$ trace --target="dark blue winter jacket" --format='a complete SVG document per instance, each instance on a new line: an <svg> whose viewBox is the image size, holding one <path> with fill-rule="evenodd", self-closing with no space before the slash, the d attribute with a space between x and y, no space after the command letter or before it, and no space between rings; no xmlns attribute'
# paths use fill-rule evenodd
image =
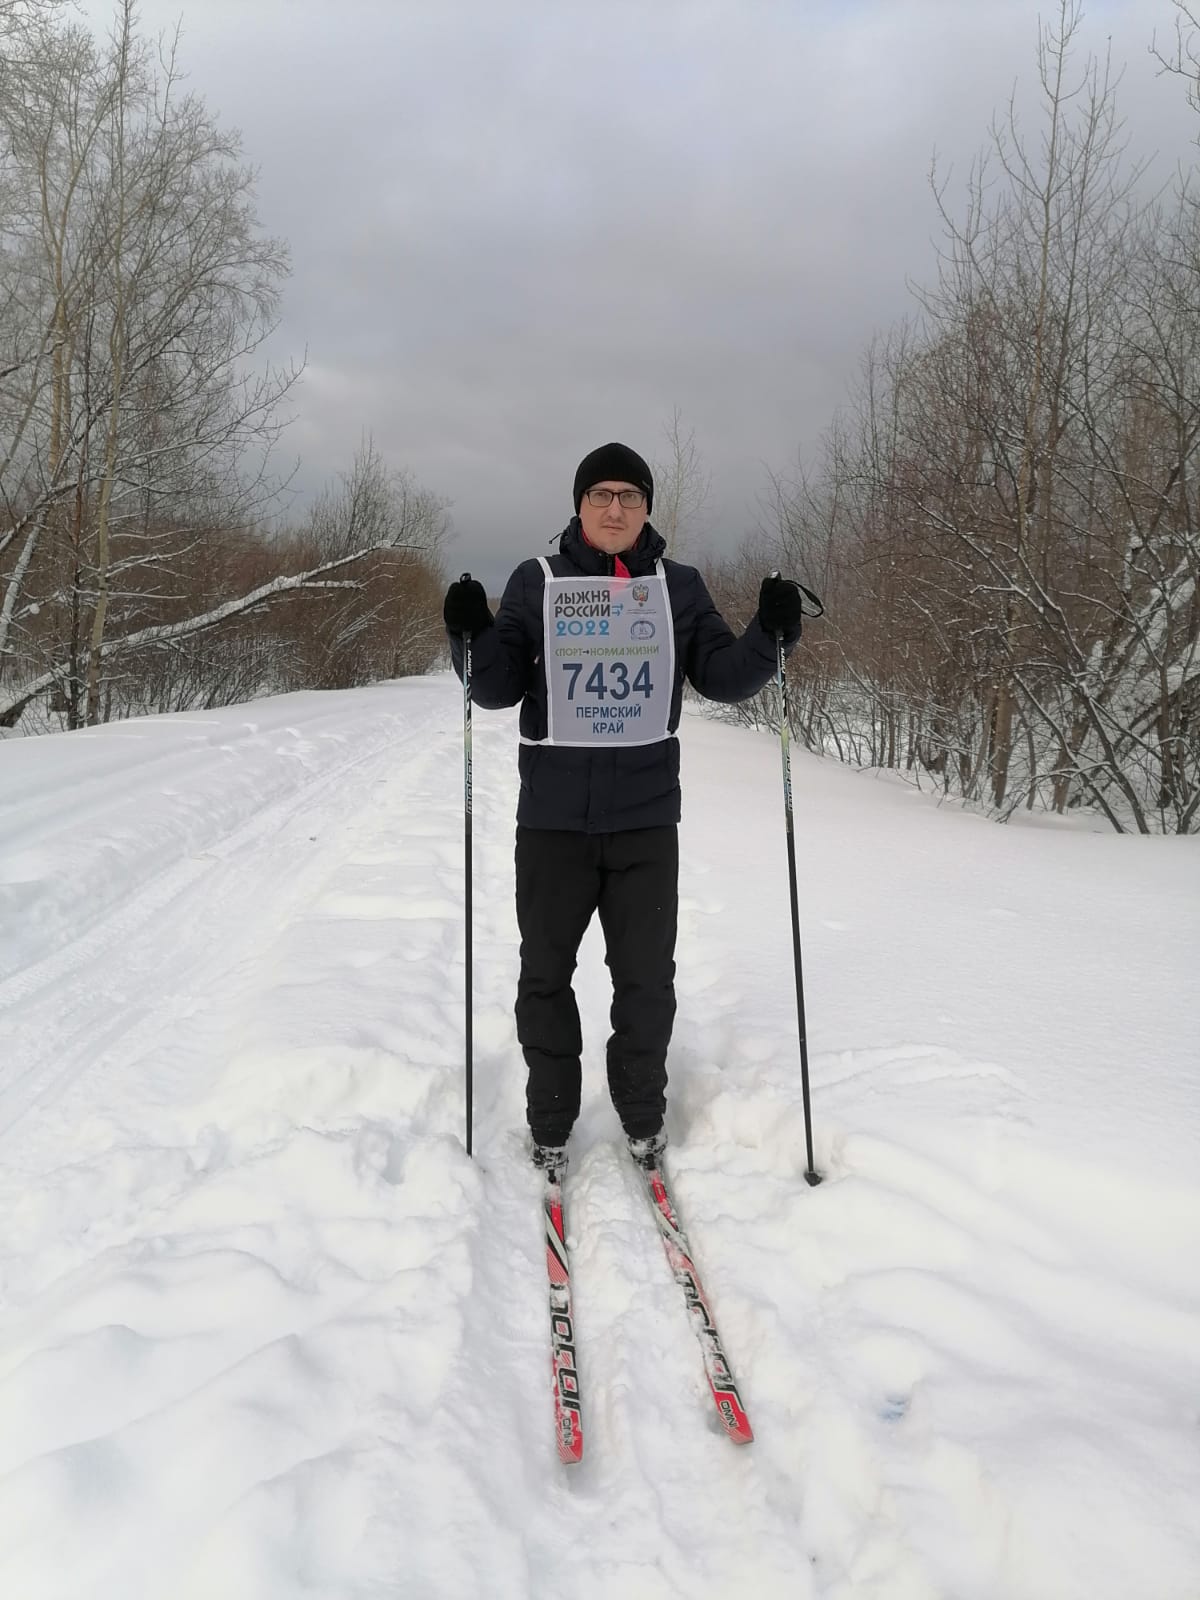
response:
<svg viewBox="0 0 1200 1600"><path fill-rule="evenodd" d="M603 833L678 823L681 803L678 740L674 736L655 744L592 748L522 743L519 750L520 791L517 823L535 828ZM705 698L728 703L750 698L772 678L776 668L776 643L754 618L738 639L717 611L697 569L668 559L664 563L675 636L675 677L669 723L672 736L679 723L684 677ZM472 701L494 710L521 702L520 730L525 739L543 740L547 733L543 611L544 570L535 558L522 562L508 581L494 625L474 637L472 652ZM565 529L550 564L554 577L613 575L614 558L586 543L578 516ZM647 522L636 546L621 556L632 577L652 574L666 547L663 538ZM450 636L454 670L463 676L462 639ZM799 637L799 628L784 641L789 650Z"/></svg>

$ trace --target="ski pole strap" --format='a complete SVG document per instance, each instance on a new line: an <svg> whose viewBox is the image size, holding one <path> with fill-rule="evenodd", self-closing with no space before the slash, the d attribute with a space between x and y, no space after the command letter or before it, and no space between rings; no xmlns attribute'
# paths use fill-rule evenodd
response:
<svg viewBox="0 0 1200 1600"><path fill-rule="evenodd" d="M790 580L800 592L803 598L809 601L817 609L810 611L804 610L802 601L802 616L814 619L823 616L825 609L822 600L805 586L796 580ZM778 568L773 568L770 573L770 577L778 579L781 575Z"/></svg>

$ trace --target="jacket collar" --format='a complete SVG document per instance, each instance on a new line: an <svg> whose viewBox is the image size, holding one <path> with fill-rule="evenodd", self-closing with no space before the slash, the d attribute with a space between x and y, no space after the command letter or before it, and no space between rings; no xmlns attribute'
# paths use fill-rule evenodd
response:
<svg viewBox="0 0 1200 1600"><path fill-rule="evenodd" d="M576 515L560 536L559 551L583 574L589 576L611 576L615 567L612 557L588 544L584 538L580 519ZM666 548L665 541L648 520L635 546L630 550L622 552L622 558L632 576L642 576L652 572L656 562L664 553Z"/></svg>

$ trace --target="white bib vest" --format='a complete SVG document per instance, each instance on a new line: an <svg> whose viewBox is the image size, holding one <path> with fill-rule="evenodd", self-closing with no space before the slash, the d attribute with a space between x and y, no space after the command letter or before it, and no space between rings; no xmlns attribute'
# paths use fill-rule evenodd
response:
<svg viewBox="0 0 1200 1600"><path fill-rule="evenodd" d="M548 731L545 741L523 741L592 748L651 744L672 737L668 728L675 675L674 633L665 570L658 560L653 577L554 577L547 558L539 558L545 574L543 612Z"/></svg>

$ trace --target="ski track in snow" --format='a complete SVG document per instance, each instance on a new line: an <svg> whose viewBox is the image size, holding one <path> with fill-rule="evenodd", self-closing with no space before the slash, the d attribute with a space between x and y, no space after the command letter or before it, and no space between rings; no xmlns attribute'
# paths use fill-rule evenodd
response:
<svg viewBox="0 0 1200 1600"><path fill-rule="evenodd" d="M926 917L952 921L978 892L1012 901L975 914L998 984L1051 957L1029 917L1039 894L1062 909L1075 872L1121 874L1141 846L1156 918L1178 915L1174 977L1155 956L1145 982L1186 983L1189 899L1198 882L1193 844L1003 830L797 755L813 1068L820 1189L806 1187L776 745L692 718L686 725L679 994L669 1125L675 1194L758 1437L741 1451L717 1436L696 1344L602 1086L607 977L595 929L580 956L586 1092L566 1194L585 1420L585 1462L566 1471L553 1456L539 1181L524 1162L522 1078L511 1013L518 950L510 888L516 716L475 714L475 1162L462 1149L462 698L446 676L337 695L302 695L0 748L0 976L0 1593L26 1600L354 1597L818 1597L824 1600L1195 1600L1199 1593L1200 1198L1187 1159L1200 1119L1181 1026L1164 1023L1129 1090L1108 1020L1035 1058L1063 1001L1053 995L995 1036L975 964L945 940L940 1002L905 1003L899 969L931 940L911 911L912 947L892 938L878 862L900 858L931 884ZM1022 880L969 875L1015 842L1038 856ZM1087 990L1095 950L1061 980ZM1106 1105L1131 1150L1116 1163ZM1154 1034L1154 988L1136 1027Z"/></svg>

